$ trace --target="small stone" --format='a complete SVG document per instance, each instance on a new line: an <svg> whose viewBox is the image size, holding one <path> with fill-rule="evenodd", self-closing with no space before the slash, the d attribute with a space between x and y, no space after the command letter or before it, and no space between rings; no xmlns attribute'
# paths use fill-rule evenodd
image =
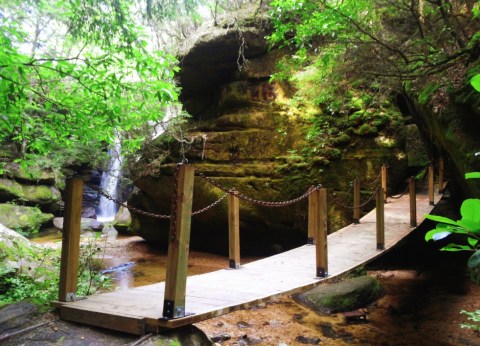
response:
<svg viewBox="0 0 480 346"><path fill-rule="evenodd" d="M260 303L256 305L251 308L253 310L265 309L267 306L268 305L264 302L263 302L261 303Z"/></svg>
<svg viewBox="0 0 480 346"><path fill-rule="evenodd" d="M252 326L248 323L244 321L239 321L238 323L237 321L237 326L240 328L247 328Z"/></svg>
<svg viewBox="0 0 480 346"><path fill-rule="evenodd" d="M222 333L224 334L218 334L211 337L211 340L214 342L221 342L232 339L230 334Z"/></svg>
<svg viewBox="0 0 480 346"><path fill-rule="evenodd" d="M297 321L303 319L304 315L302 314L294 314L293 317L293 319Z"/></svg>
<svg viewBox="0 0 480 346"><path fill-rule="evenodd" d="M295 340L300 343L303 344L317 345L320 344L321 340L317 337L308 337L300 335L298 336L297 336Z"/></svg>
<svg viewBox="0 0 480 346"><path fill-rule="evenodd" d="M222 322L218 322L216 325L216 327L223 327L224 325L224 323Z"/></svg>
<svg viewBox="0 0 480 346"><path fill-rule="evenodd" d="M262 338L254 336L249 336L245 334L246 335L243 335L239 341L239 344L241 344L242 340L245 344L246 345L254 345L262 343Z"/></svg>

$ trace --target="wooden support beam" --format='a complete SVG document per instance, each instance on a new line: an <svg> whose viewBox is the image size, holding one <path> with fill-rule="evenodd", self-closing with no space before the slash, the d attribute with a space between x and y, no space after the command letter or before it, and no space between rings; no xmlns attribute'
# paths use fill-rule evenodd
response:
<svg viewBox="0 0 480 346"><path fill-rule="evenodd" d="M416 199L416 192L415 179L416 178L412 177L409 180L409 191L410 211L410 226L412 227L416 227L417 225L417 220Z"/></svg>
<svg viewBox="0 0 480 346"><path fill-rule="evenodd" d="M315 235L316 243L316 276L319 277L323 277L323 278L328 276L328 246L327 239L328 231L327 224L328 220L327 213L328 210L327 205L327 192L326 188L321 188L320 190L316 190L314 193L318 208L317 218L316 237Z"/></svg>
<svg viewBox="0 0 480 346"><path fill-rule="evenodd" d="M361 212L360 203L360 196L361 184L360 179L356 178L355 178L353 182L353 188L354 202L353 207L354 205L353 214L353 223L357 224L360 223Z"/></svg>
<svg viewBox="0 0 480 346"><path fill-rule="evenodd" d="M315 234L318 223L318 199L316 196L317 191L315 191L309 195L308 202L308 235L307 244L314 244L315 238Z"/></svg>
<svg viewBox="0 0 480 346"><path fill-rule="evenodd" d="M434 168L433 164L430 164L428 170L428 187L429 203L430 205L434 205Z"/></svg>
<svg viewBox="0 0 480 346"><path fill-rule="evenodd" d="M191 215L193 194L194 174L194 167L189 165L181 165L177 167L176 176L175 189L172 204L172 209L170 226L165 288L163 313L163 317L168 319L185 317L185 302L189 247L190 237Z"/></svg>
<svg viewBox="0 0 480 346"><path fill-rule="evenodd" d="M387 166L388 165L384 164L381 169L381 185L384 192L384 202L387 203L387 187L388 171Z"/></svg>
<svg viewBox="0 0 480 346"><path fill-rule="evenodd" d="M59 290L59 301L68 302L76 300L78 273L78 264L80 252L80 240L81 218L82 204L83 180L77 177L67 180L66 189L65 214L64 219L62 238Z"/></svg>
<svg viewBox="0 0 480 346"><path fill-rule="evenodd" d="M444 188L444 160L442 159L439 160L438 175L438 192L441 193L443 192Z"/></svg>
<svg viewBox="0 0 480 346"><path fill-rule="evenodd" d="M384 250L385 238L384 215L384 193L383 188L378 188L376 198L376 226L377 250Z"/></svg>
<svg viewBox="0 0 480 346"><path fill-rule="evenodd" d="M238 192L234 191L230 193L228 198L229 218L229 267L233 269L238 269L240 266L240 244L239 221L239 200L237 196Z"/></svg>

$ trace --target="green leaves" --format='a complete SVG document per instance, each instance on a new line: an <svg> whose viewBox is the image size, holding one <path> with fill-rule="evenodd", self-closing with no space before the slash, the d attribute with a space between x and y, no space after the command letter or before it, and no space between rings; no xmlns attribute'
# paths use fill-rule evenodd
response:
<svg viewBox="0 0 480 346"><path fill-rule="evenodd" d="M44 155L59 147L67 148L84 144L101 150L105 144L113 141L114 133L131 133L124 138L131 138L131 143L126 147L133 152L141 146L143 135L137 134L148 122L161 120L168 105L178 102L177 89L173 81L176 61L173 57L161 52L149 52L145 50L145 40L140 38L140 29L131 15L133 2L129 0L64 0L46 1L40 0L29 4L26 9L13 2L10 7L0 8L0 43L2 47L0 51L0 141L7 141L16 143L24 159L32 154ZM69 40L62 39L63 46L55 46L55 36L44 47L33 49L33 54L25 53L27 42L34 40L26 29L34 22L42 23L47 16L50 27L42 29L60 31L69 26Z"/></svg>
<svg viewBox="0 0 480 346"><path fill-rule="evenodd" d="M466 245L451 243L441 249L443 251L471 251L478 248L480 237L480 199L468 199L463 202L460 210L462 218L457 221L452 220L449 218L436 215L426 215L425 218L438 222L436 228L427 232L425 236L425 240L428 241L432 240L437 241L442 239L452 234L457 234L466 235Z"/></svg>
<svg viewBox="0 0 480 346"><path fill-rule="evenodd" d="M480 74L476 74L470 81L470 83L474 89L478 92L480 92Z"/></svg>
<svg viewBox="0 0 480 346"><path fill-rule="evenodd" d="M471 173L466 173L465 175L465 179L480 179L480 172L469 172Z"/></svg>

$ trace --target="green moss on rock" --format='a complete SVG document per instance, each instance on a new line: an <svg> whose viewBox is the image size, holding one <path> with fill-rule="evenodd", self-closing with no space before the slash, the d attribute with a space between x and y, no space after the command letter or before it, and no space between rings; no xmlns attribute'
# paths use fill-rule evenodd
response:
<svg viewBox="0 0 480 346"><path fill-rule="evenodd" d="M53 214L42 213L39 208L33 207L21 206L10 204L0 204L0 223L11 229L20 231L25 234L30 234L38 232L38 231L42 225L53 220Z"/></svg>
<svg viewBox="0 0 480 346"><path fill-rule="evenodd" d="M56 188L52 186L40 185L36 186L30 185L24 185L17 182L13 180L5 179L0 179L0 198L7 199L16 199L42 205L47 204L51 204L55 203L59 201L61 197L60 192Z"/></svg>
<svg viewBox="0 0 480 346"><path fill-rule="evenodd" d="M367 306L379 298L382 293L382 286L378 280L370 276L365 275L343 281L338 283L318 286L303 293L296 295L295 299L319 313L331 313L349 311Z"/></svg>

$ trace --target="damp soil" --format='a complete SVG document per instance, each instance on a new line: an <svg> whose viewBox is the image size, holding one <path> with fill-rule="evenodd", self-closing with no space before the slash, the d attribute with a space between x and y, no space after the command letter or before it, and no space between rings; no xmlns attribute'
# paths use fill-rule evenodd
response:
<svg viewBox="0 0 480 346"><path fill-rule="evenodd" d="M222 346L259 345L289 346L298 345L375 345L386 346L393 345L462 346L480 346L480 334L470 329L461 328L461 324L470 323L462 310L472 311L480 310L480 287L471 282L466 267L467 253L448 253L438 251L439 245L426 244L423 238L425 233L424 229L418 229L401 244L378 260L352 274L367 274L377 277L383 285L384 293L380 299L364 309L367 314L366 321L362 323L347 323L343 312L332 315L320 315L296 302L292 296L284 296L272 302L255 306L196 324L202 330Z"/></svg>

